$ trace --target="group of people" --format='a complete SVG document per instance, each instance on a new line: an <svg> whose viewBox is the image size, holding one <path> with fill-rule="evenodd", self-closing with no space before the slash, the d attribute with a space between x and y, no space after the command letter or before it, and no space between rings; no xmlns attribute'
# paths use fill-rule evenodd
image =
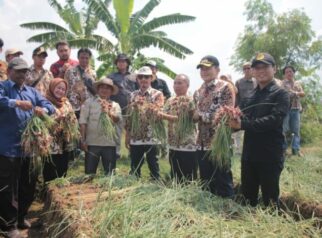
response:
<svg viewBox="0 0 322 238"><path fill-rule="evenodd" d="M293 154L299 154L299 121L301 107L299 98L305 95L299 83L294 81L295 68L287 65L283 71L285 78L282 82L274 78L276 67L275 59L267 53L257 53L252 61L243 65L244 77L233 84L229 75L220 75L220 64L217 58L210 55L203 57L197 66L203 83L192 96L188 95L190 80L186 74L178 74L173 81L173 89L175 93L172 97L166 82L157 76L158 67L156 62L151 60L139 69L134 78L130 71L131 59L125 54L119 54L114 61L117 71L98 80L90 64L92 53L88 48L78 49L77 60L70 59L71 50L67 42L62 41L55 44L59 60L51 65L50 70L43 69L48 52L42 47L35 48L32 56L33 64L30 68L20 56L24 53L16 49L8 49L5 53L7 63L0 62L7 69L1 72L0 93L0 228L7 237L20 237L19 230L29 228L31 224L24 218L34 197L36 179L29 175L30 155L23 154L21 146L21 135L29 119L35 114L41 117L45 114L51 115L57 122L68 118L71 123L79 124L81 137L79 145L62 139L62 129L54 130L52 134L54 141L51 145L51 161L44 162L43 177L45 182L67 175L69 161L77 147L85 151L85 174L95 174L100 160L107 176L115 171L117 160L120 156L120 149L123 131L125 134L125 145L128 149L131 162L130 173L140 177L142 166L146 158L152 180L160 180L158 157L158 149L162 142L154 132L150 118L167 121L167 146L172 178L180 182L191 181L199 177L205 189L216 195L227 198L234 198L232 173L230 169L222 168L211 159L210 147L216 128L213 123L216 112L223 106L240 107L243 112L242 116L230 120L228 124L234 131L245 131L241 164L241 183L242 193L246 203L256 207L258 200L259 187L261 187L263 201L266 206L272 203L278 206L279 190L279 179L283 166L287 145L284 132L290 128L293 136L292 147ZM178 112L182 104L187 112L187 117L196 124L190 134L178 141L177 130L179 117ZM99 124L103 111L110 119L117 134L107 138ZM132 114L136 109L138 113L134 124Z"/></svg>

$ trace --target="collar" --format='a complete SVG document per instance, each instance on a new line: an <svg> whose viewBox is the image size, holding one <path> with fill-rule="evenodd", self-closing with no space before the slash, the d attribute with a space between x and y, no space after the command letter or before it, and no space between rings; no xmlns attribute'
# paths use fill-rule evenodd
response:
<svg viewBox="0 0 322 238"><path fill-rule="evenodd" d="M29 70L32 71L36 71L34 64L30 66ZM41 71L44 71L46 69L42 68Z"/></svg>
<svg viewBox="0 0 322 238"><path fill-rule="evenodd" d="M215 86L218 80L214 79L209 82L208 83L204 82L204 87L208 87L206 88L210 87Z"/></svg>
<svg viewBox="0 0 322 238"><path fill-rule="evenodd" d="M275 78L273 78L270 83L266 85L263 89L260 89L259 85L258 84L256 90L261 91L268 91L268 92L272 91L273 87L276 86L276 82Z"/></svg>
<svg viewBox="0 0 322 238"><path fill-rule="evenodd" d="M144 93L140 90L142 89L139 89L139 94L142 95L151 95L153 88L150 86Z"/></svg>
<svg viewBox="0 0 322 238"><path fill-rule="evenodd" d="M8 80L10 88L12 88L17 84L15 82L10 79ZM26 90L26 87L24 83L20 89L21 90Z"/></svg>

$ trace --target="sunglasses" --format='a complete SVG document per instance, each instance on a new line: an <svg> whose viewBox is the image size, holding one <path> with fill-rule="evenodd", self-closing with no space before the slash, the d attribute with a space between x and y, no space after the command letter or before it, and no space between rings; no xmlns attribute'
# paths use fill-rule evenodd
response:
<svg viewBox="0 0 322 238"><path fill-rule="evenodd" d="M139 80L146 79L148 79L152 76L148 75L139 75L137 76Z"/></svg>

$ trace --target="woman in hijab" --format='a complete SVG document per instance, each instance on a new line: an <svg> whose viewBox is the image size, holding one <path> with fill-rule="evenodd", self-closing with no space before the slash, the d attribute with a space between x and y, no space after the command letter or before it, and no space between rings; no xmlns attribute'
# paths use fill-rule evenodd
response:
<svg viewBox="0 0 322 238"><path fill-rule="evenodd" d="M78 129L78 123L76 117L74 113L71 105L66 97L67 90L68 86L66 80L59 78L55 78L50 81L49 87L46 94L46 98L55 106L56 112L52 116L55 120L57 124L52 132L53 142L51 146L51 159L45 160L44 164L43 173L44 181L47 182L60 177L66 176L67 171L68 167L68 161L71 155L73 157L73 151L77 144L72 138L76 138L71 135L70 129L74 127L74 134L79 134Z"/></svg>

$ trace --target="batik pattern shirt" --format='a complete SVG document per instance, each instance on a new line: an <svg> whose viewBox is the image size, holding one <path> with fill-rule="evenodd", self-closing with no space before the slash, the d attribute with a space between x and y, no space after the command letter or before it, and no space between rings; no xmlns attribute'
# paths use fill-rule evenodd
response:
<svg viewBox="0 0 322 238"><path fill-rule="evenodd" d="M179 127L177 122L168 121L168 138L169 148L173 150L184 151L196 151L196 140L197 132L196 128L185 138L179 141L175 130ZM170 115L177 116L179 115L180 110L186 110L192 121L192 119L195 108L195 104L192 97L188 96L173 96L168 99L164 107L164 112Z"/></svg>
<svg viewBox="0 0 322 238"><path fill-rule="evenodd" d="M80 111L82 105L88 98L92 98L93 96L91 92L89 92L88 88L85 84L84 80L81 75L81 73L78 66L77 66L67 70L65 74L65 80L67 81L68 85L68 89L67 96L72 106L74 111ZM95 72L91 69L87 68L84 73L84 76L92 81L93 84L96 79L96 75Z"/></svg>
<svg viewBox="0 0 322 238"><path fill-rule="evenodd" d="M289 93L290 97L290 105L291 109L295 109L302 110L302 108L299 95L298 97L295 92L302 93L303 93L303 89L299 81L293 81L285 79L282 82L282 88L283 88Z"/></svg>
<svg viewBox="0 0 322 238"><path fill-rule="evenodd" d="M64 137L64 129L62 125L64 122L62 122L68 118L69 118L69 121L65 123L78 123L70 102L66 100L61 108L56 108L56 111L52 116L55 120L57 124L51 134L53 137L53 142L51 145L51 154L63 154L64 151L73 151L76 146L76 144L71 141L69 142L68 143Z"/></svg>
<svg viewBox="0 0 322 238"><path fill-rule="evenodd" d="M28 86L32 86L33 87L41 93L41 95L45 96L46 94L47 89L48 91L50 81L53 79L53 76L51 72L47 70L43 69L42 69L39 71L38 72L32 64L26 76L26 80L25 82ZM41 78L35 86L34 87L35 82L40 78L41 76Z"/></svg>
<svg viewBox="0 0 322 238"><path fill-rule="evenodd" d="M144 145L159 144L160 142L155 138L153 138L152 132L152 128L150 124L149 117L150 119L151 115L149 115L149 110L145 110L148 106L152 106L157 109L161 110L164 104L164 98L162 92L159 91L150 87L144 94L141 90L137 90L131 93L130 100L130 106L128 110L128 118L127 118L125 127L130 135L131 140L130 143L132 145ZM133 103L139 102L137 101L141 101L144 105L138 105L139 109L139 118L140 130L134 130L138 133L131 133L132 129L130 123L130 115L132 112L133 107Z"/></svg>
<svg viewBox="0 0 322 238"><path fill-rule="evenodd" d="M233 98L232 91L229 87L228 82L219 79L215 79L207 83L203 83L201 87L194 93L194 98L196 105L197 111L199 115L198 127L197 146L197 150L209 150L210 148L211 141L215 132L212 123L214 115L219 108L224 105L233 106Z"/></svg>
<svg viewBox="0 0 322 238"><path fill-rule="evenodd" d="M66 64L67 64L71 67L77 66L78 64L78 60L68 59L68 61L59 60L51 65L50 70L55 78L59 77L62 78L64 77L65 73L63 70L63 66Z"/></svg>

